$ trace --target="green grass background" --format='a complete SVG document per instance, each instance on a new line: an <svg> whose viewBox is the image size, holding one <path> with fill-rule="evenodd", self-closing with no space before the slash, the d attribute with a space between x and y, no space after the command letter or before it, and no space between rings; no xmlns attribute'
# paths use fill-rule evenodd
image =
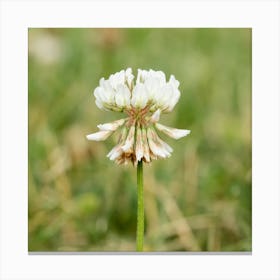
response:
<svg viewBox="0 0 280 280"><path fill-rule="evenodd" d="M180 82L181 98L173 112L162 117L161 123L178 128L190 129L192 134L177 141L161 136L174 148L173 157L144 166L146 226L144 251L251 251L252 182L251 175L251 29L29 29L28 83L29 139L28 156L29 172L28 224L28 251L135 251L136 213L137 200L136 191L136 169L132 166L118 166L107 159L106 155L116 142L114 136L104 142L88 142L84 135L97 131L96 125L117 119L121 114L101 111L95 105L92 93L100 78L129 67L136 73L137 68L163 70L169 78L172 73Z"/></svg>

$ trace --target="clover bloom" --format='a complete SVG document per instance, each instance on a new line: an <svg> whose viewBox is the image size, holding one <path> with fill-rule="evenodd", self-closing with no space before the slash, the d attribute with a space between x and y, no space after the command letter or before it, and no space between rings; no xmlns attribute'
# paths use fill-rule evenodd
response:
<svg viewBox="0 0 280 280"><path fill-rule="evenodd" d="M172 128L158 123L161 113L170 113L180 98L179 83L172 74L167 82L165 75L162 71L146 70L138 69L138 74L135 81L131 68L112 74L106 81L103 77L100 81L99 85L94 91L96 106L102 110L122 112L127 115L125 118L108 123L98 125L99 131L86 136L88 140L99 141L105 140L120 128L120 133L117 145L108 153L107 157L118 164L127 164L129 161L136 165L141 161L149 163L153 160L170 157L173 149L158 136L157 131L161 131L176 140L189 134L191 130Z"/></svg>

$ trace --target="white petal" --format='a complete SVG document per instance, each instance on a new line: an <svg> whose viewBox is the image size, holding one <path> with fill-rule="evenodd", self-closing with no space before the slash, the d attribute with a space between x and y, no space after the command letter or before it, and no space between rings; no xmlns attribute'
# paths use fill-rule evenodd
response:
<svg viewBox="0 0 280 280"><path fill-rule="evenodd" d="M112 87L109 81L108 80L104 80L104 78L103 77L100 81L100 87L103 91L102 92L102 100L107 102L111 102L113 101L112 98L114 94L113 88Z"/></svg>
<svg viewBox="0 0 280 280"><path fill-rule="evenodd" d="M127 132L127 128L124 126L122 129L118 142L118 143L107 155L107 157L111 160L116 160L120 157L121 158L123 153L122 146L124 143L126 138Z"/></svg>
<svg viewBox="0 0 280 280"><path fill-rule="evenodd" d="M121 144L120 146L119 144L113 148L108 154L107 156L110 160L114 160L118 158L123 152L121 148Z"/></svg>
<svg viewBox="0 0 280 280"><path fill-rule="evenodd" d="M142 158L144 154L143 145L142 137L142 133L140 128L137 128L136 143L136 148L135 146L136 153L136 157L137 161L140 161Z"/></svg>
<svg viewBox="0 0 280 280"><path fill-rule="evenodd" d="M123 125L126 119L119 119L121 120L117 120L110 123L100 124L96 126L101 130L106 131L114 131L119 127Z"/></svg>
<svg viewBox="0 0 280 280"><path fill-rule="evenodd" d="M107 90L103 87L99 86L94 91L94 95L96 99L96 104L99 108L106 109L115 110L114 108L115 106L113 96L114 96L114 92L111 90L113 89ZM106 82L105 80L104 84Z"/></svg>
<svg viewBox="0 0 280 280"><path fill-rule="evenodd" d="M160 138L154 129L155 128L151 128L154 142L158 144L157 145L162 147L163 149L165 154L169 157L173 151L173 149L165 142Z"/></svg>
<svg viewBox="0 0 280 280"><path fill-rule="evenodd" d="M118 85L123 84L124 84L125 80L125 72L126 71L122 70L121 71L114 74L110 75L109 80L110 84L114 90L115 89L116 89Z"/></svg>
<svg viewBox="0 0 280 280"><path fill-rule="evenodd" d="M159 121L160 117L161 111L160 109L157 109L153 114L151 117L150 121L151 123L155 123Z"/></svg>
<svg viewBox="0 0 280 280"><path fill-rule="evenodd" d="M132 69L130 67L125 70L125 74L126 76L133 75L132 73Z"/></svg>
<svg viewBox="0 0 280 280"><path fill-rule="evenodd" d="M107 139L113 132L111 131L100 131L95 133L94 133L86 136L88 140L98 141L102 141Z"/></svg>
<svg viewBox="0 0 280 280"><path fill-rule="evenodd" d="M127 133L127 131L128 131L126 126L123 126L121 133L119 138L118 143L122 145L122 143L123 145L126 139Z"/></svg>
<svg viewBox="0 0 280 280"><path fill-rule="evenodd" d="M94 93L93 93L96 99L97 100L98 100L102 102L104 102L105 96L105 92L104 88L101 87L97 87L94 91Z"/></svg>
<svg viewBox="0 0 280 280"><path fill-rule="evenodd" d="M150 162L151 158L150 160L150 151L148 143L147 135L146 130L147 129L143 128L141 134L142 132L143 148L143 153L144 153L143 155L146 161L146 162Z"/></svg>
<svg viewBox="0 0 280 280"><path fill-rule="evenodd" d="M163 111L166 112L171 112L179 100L180 96L180 91L177 89L173 89L173 92L170 99L169 104L168 102L167 107L165 107Z"/></svg>
<svg viewBox="0 0 280 280"><path fill-rule="evenodd" d="M142 70L140 69L136 70L139 71L137 73L136 84L141 83L139 82L143 82L141 81L142 77Z"/></svg>
<svg viewBox="0 0 280 280"><path fill-rule="evenodd" d="M154 111L159 108L164 112L168 112L172 111L174 107L177 103L180 97L180 92L178 89L179 83L172 74L168 82L166 82L165 75L163 72L159 71L150 70L145 81L145 85L147 89L149 99L152 103L150 110Z"/></svg>
<svg viewBox="0 0 280 280"><path fill-rule="evenodd" d="M140 69L138 69L138 73L136 81L136 84L140 83L144 83L144 81L145 81L148 74L148 71Z"/></svg>
<svg viewBox="0 0 280 280"><path fill-rule="evenodd" d="M103 103L98 99L96 99L95 102L98 108L102 110L107 110L103 105Z"/></svg>
<svg viewBox="0 0 280 280"><path fill-rule="evenodd" d="M114 147L113 148L113 149L106 155L109 159L114 152L115 152L119 145L118 145Z"/></svg>
<svg viewBox="0 0 280 280"><path fill-rule="evenodd" d="M162 149L155 144L152 139L149 139L148 142L149 142L149 146L153 154L162 158L165 158L166 157L164 153L163 151L162 153Z"/></svg>
<svg viewBox="0 0 280 280"><path fill-rule="evenodd" d="M103 76L99 81L99 86L102 87L104 86L104 82L105 80Z"/></svg>
<svg viewBox="0 0 280 280"><path fill-rule="evenodd" d="M134 78L134 75L132 74L132 70L131 68L127 68L125 72L126 79L127 83L130 88L132 87L132 82Z"/></svg>
<svg viewBox="0 0 280 280"><path fill-rule="evenodd" d="M141 108L141 109L145 107L146 106L148 101L148 97L146 89L144 85L140 83L138 84L134 87L132 96L131 103L132 106L137 108Z"/></svg>
<svg viewBox="0 0 280 280"><path fill-rule="evenodd" d="M129 106L130 104L130 92L127 86L125 85L118 85L117 88L115 95L115 101L118 107L125 108Z"/></svg>
<svg viewBox="0 0 280 280"><path fill-rule="evenodd" d="M172 93L173 90L171 86L167 84L165 84L156 91L154 95L153 100L154 106L152 106L151 110L161 109L161 111L164 111L169 105L171 99Z"/></svg>
<svg viewBox="0 0 280 280"><path fill-rule="evenodd" d="M133 147L134 142L134 138L135 126L132 126L130 129L126 139L125 144L121 147L124 152L131 152L131 151Z"/></svg>
<svg viewBox="0 0 280 280"><path fill-rule="evenodd" d="M168 144L158 137L158 140L163 147L170 153L174 152L173 151L173 150Z"/></svg>
<svg viewBox="0 0 280 280"><path fill-rule="evenodd" d="M166 80L165 73L161 71L155 71L151 69L149 71L149 77L151 77L155 79L158 79L160 83L160 85L162 85L166 83Z"/></svg>
<svg viewBox="0 0 280 280"><path fill-rule="evenodd" d="M167 84L165 84L161 89L158 95L157 96L157 101L160 105L164 107L168 106L172 98L173 94L173 89L171 85Z"/></svg>
<svg viewBox="0 0 280 280"><path fill-rule="evenodd" d="M157 135L153 129L149 128L147 130L147 135L149 146L153 154L162 158L165 158L170 156L170 152L159 142L157 138L158 138Z"/></svg>
<svg viewBox="0 0 280 280"><path fill-rule="evenodd" d="M169 81L169 82L174 88L178 88L180 84L178 80L175 79L174 75L171 75Z"/></svg>
<svg viewBox="0 0 280 280"><path fill-rule="evenodd" d="M149 100L154 101L161 86L160 84L160 80L156 78L152 77L150 77L145 80L145 85L148 93L149 99Z"/></svg>
<svg viewBox="0 0 280 280"><path fill-rule="evenodd" d="M180 129L172 128L167 126L161 125L163 124L156 123L155 125L157 129L161 131L166 134L172 138L177 139L181 138L187 135L191 132L190 130Z"/></svg>

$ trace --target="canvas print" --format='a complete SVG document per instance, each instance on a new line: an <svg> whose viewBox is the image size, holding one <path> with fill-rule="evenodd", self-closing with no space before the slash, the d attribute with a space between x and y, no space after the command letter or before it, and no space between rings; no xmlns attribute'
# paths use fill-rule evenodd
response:
<svg viewBox="0 0 280 280"><path fill-rule="evenodd" d="M252 30L248 28L29 28L28 34L28 249L30 253L52 252L57 253L85 252L90 253L131 253L244 252L250 252L252 248L252 149L251 127Z"/></svg>

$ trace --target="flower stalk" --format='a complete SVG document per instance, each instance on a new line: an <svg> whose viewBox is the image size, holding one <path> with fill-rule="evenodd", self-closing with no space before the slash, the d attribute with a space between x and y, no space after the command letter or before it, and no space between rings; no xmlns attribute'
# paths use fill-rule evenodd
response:
<svg viewBox="0 0 280 280"><path fill-rule="evenodd" d="M137 168L137 231L136 242L137 244L136 249L139 253L143 251L144 233L144 204L143 185L143 164L142 160L138 163Z"/></svg>

